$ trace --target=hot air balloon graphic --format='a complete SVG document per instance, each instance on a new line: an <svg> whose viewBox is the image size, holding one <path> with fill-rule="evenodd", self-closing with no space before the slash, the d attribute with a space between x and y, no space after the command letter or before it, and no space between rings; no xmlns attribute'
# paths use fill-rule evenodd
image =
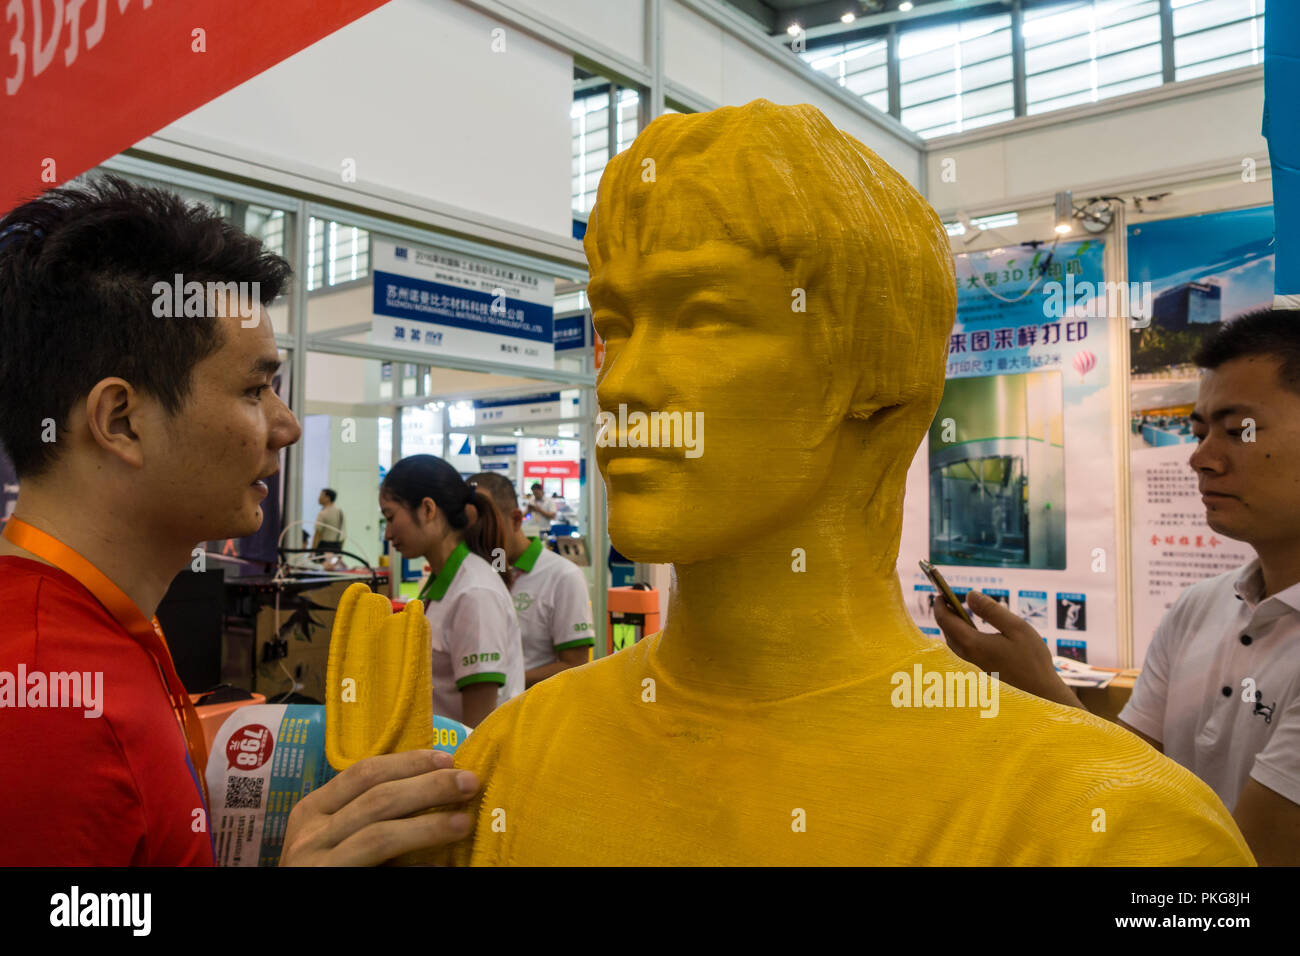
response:
<svg viewBox="0 0 1300 956"><path fill-rule="evenodd" d="M1073 360L1073 367L1079 372L1082 382L1087 373L1095 367L1096 363L1096 358L1094 354L1087 350L1078 352Z"/></svg>

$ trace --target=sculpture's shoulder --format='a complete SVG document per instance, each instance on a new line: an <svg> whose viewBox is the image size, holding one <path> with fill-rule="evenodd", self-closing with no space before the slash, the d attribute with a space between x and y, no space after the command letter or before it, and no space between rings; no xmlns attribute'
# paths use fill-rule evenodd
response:
<svg viewBox="0 0 1300 956"><path fill-rule="evenodd" d="M494 865L502 861L494 858L506 841L480 839L484 829L493 826L492 812L509 801L512 788L524 780L535 783L543 774L542 764L562 764L582 758L581 749L593 726L618 726L615 712L624 698L630 699L628 682L641 666L649 648L648 639L624 651L563 671L537 684L494 710L456 751L455 767L475 772L482 786L479 795L466 807L476 819L475 835L453 848L451 863L458 865Z"/></svg>
<svg viewBox="0 0 1300 956"><path fill-rule="evenodd" d="M1000 687L1000 712L983 731L1004 755L1000 781L1023 814L1053 828L1060 842L1050 857L1033 862L1108 865L1251 865L1254 859L1227 809L1206 783L1120 726L1091 713L1049 702L1002 683Z"/></svg>

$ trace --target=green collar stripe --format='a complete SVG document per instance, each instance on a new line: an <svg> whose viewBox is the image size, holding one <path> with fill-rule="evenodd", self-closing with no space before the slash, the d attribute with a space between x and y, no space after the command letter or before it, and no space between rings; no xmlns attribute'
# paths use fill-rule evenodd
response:
<svg viewBox="0 0 1300 956"><path fill-rule="evenodd" d="M539 537L533 539L529 546L514 563L515 567L524 572L531 572L543 548L542 539Z"/></svg>
<svg viewBox="0 0 1300 956"><path fill-rule="evenodd" d="M427 582L419 597L423 601L441 601L445 595L462 563L469 553L467 545L462 541L455 548L438 574Z"/></svg>

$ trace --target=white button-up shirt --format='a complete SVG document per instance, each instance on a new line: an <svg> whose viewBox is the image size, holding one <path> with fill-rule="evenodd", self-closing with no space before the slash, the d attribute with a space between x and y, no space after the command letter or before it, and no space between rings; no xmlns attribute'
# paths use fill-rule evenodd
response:
<svg viewBox="0 0 1300 956"><path fill-rule="evenodd" d="M1262 601L1263 580L1258 560L1187 588L1159 623L1131 698L1119 717L1123 722L1162 743L1164 753L1206 782L1231 811L1249 777L1294 803L1300 804L1300 582Z"/></svg>

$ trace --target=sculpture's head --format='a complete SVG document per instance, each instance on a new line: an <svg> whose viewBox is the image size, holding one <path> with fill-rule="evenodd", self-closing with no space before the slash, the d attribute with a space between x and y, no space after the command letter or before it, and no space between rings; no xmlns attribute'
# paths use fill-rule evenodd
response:
<svg viewBox="0 0 1300 956"><path fill-rule="evenodd" d="M812 105L782 106L759 100L702 114L660 116L605 168L585 238L594 324L607 349L596 386L601 413L597 458L608 487L610 537L618 550L637 561L689 563L735 552L749 539L815 513L827 514L825 536L892 534L896 549L905 474L942 394L947 343L955 312L955 280L948 238L935 212L905 180L868 148L838 130ZM861 505L862 527L846 526L838 504ZM661 447L631 447L652 438L656 424ZM639 434L637 411L648 417ZM892 570L893 553L880 563Z"/></svg>

